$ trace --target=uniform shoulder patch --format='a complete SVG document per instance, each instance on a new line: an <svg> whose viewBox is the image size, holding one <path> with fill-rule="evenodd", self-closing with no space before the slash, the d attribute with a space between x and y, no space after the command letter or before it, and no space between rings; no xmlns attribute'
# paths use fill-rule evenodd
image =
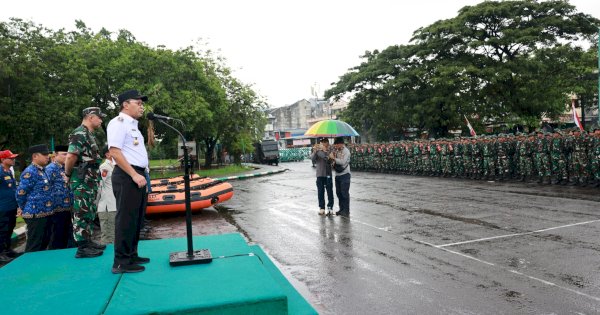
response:
<svg viewBox="0 0 600 315"><path fill-rule="evenodd" d="M28 172L24 174L23 177L23 178L27 179L31 177L31 173Z"/></svg>
<svg viewBox="0 0 600 315"><path fill-rule="evenodd" d="M120 115L117 119L117 121L122 122L124 121L123 117L120 117Z"/></svg>

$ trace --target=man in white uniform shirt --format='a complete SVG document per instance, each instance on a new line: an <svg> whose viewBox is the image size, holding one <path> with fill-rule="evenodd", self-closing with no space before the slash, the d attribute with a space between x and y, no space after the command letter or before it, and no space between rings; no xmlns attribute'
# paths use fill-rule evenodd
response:
<svg viewBox="0 0 600 315"><path fill-rule="evenodd" d="M120 107L120 114L111 120L107 129L107 140L110 154L116 164L112 176L113 189L116 200L117 211L115 219L115 239L114 244L115 254L112 272L116 274L121 273L127 273L140 272L146 269L139 264L149 263L150 259L139 256L137 251L141 226L145 210L147 197L146 186L148 184L144 173L148 163L148 157L144 142L144 138L138 127L138 120L144 113L144 102L148 100L147 96L142 95L136 90L129 90L119 95L118 100Z"/></svg>
<svg viewBox="0 0 600 315"><path fill-rule="evenodd" d="M116 207L116 201L112 185L112 175L115 167L107 147L104 147L103 153L105 160L100 166L99 170L101 177L99 188L98 214L101 230L101 240L103 244L114 243Z"/></svg>

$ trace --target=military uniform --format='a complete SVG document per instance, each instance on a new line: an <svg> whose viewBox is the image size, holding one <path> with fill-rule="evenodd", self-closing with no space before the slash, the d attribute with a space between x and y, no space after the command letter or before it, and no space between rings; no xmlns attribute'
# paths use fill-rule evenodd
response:
<svg viewBox="0 0 600 315"><path fill-rule="evenodd" d="M573 141L572 166L571 180L572 180L574 184L584 185L587 183L588 175L588 165L587 144L587 140L585 134L581 134L579 135L575 135Z"/></svg>
<svg viewBox="0 0 600 315"><path fill-rule="evenodd" d="M552 179L551 183L556 184L560 183L562 184L566 184L568 180L568 176L566 160L564 153L564 143L563 139L560 134L555 134L550 143L550 154L552 169Z"/></svg>
<svg viewBox="0 0 600 315"><path fill-rule="evenodd" d="M73 214L73 230L75 241L79 242L92 240L93 226L97 213L97 207L95 203L100 179L98 170L101 160L98 143L95 136L85 126L81 125L71 132L69 136L69 145L68 152L78 155L78 157L75 167L71 176L71 189L74 195Z"/></svg>
<svg viewBox="0 0 600 315"><path fill-rule="evenodd" d="M490 139L485 139L483 143L482 149L483 155L483 166L484 176L486 180L495 180L496 162L496 149L495 142Z"/></svg>
<svg viewBox="0 0 600 315"><path fill-rule="evenodd" d="M551 172L550 168L549 151L549 141L545 137L542 132L538 132L538 135L543 135L537 137L535 141L535 164L537 171L538 179L538 183L542 183L546 179L550 179Z"/></svg>
<svg viewBox="0 0 600 315"><path fill-rule="evenodd" d="M600 130L600 127L597 126L593 128L595 132L590 135L590 143L589 154L591 169L591 175L593 178L593 185L596 187L600 186L600 134L596 133L596 129L597 130Z"/></svg>

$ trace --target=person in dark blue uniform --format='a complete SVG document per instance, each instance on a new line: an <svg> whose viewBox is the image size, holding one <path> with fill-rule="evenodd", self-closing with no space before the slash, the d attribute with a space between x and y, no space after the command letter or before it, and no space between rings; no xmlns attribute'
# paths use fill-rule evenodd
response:
<svg viewBox="0 0 600 315"><path fill-rule="evenodd" d="M24 219L27 225L27 239L25 252L31 252L48 249L50 234L48 230L50 219L49 217L53 214L53 197L51 192L49 179L45 171L45 167L49 161L49 151L46 144L40 144L29 147L29 153L31 154L32 162L21 174L19 186L17 190L16 196L18 204L21 210L21 215Z"/></svg>
<svg viewBox="0 0 600 315"><path fill-rule="evenodd" d="M15 162L15 158L19 155L13 154L10 150L0 151L0 238L0 262L8 262L20 255L11 249L11 237L16 224L16 220L18 205L15 197L16 189L16 182L12 173L11 168Z"/></svg>
<svg viewBox="0 0 600 315"><path fill-rule="evenodd" d="M55 148L55 154L52 162L45 169L47 177L48 177L53 198L53 214L50 218L50 240L49 249L63 249L69 247L69 242L72 237L72 227L71 212L73 204L73 194L69 187L68 182L66 178L64 166L68 150L68 146L64 145L57 145ZM73 244L74 240L70 242Z"/></svg>

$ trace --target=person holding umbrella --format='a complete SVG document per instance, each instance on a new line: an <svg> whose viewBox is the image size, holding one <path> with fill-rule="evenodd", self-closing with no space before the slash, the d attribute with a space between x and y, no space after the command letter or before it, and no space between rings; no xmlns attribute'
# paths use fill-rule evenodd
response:
<svg viewBox="0 0 600 315"><path fill-rule="evenodd" d="M330 151L329 144L329 140L326 138L321 138L319 142L314 146L313 151L310 157L314 165L316 165L316 182L318 195L319 211L319 215L333 215L334 198L333 193L332 170L331 164L329 162L328 156ZM325 209L325 191L327 191L328 202L327 203L327 213Z"/></svg>
<svg viewBox="0 0 600 315"><path fill-rule="evenodd" d="M335 213L338 215L349 217L350 213L350 196L349 192L351 179L350 166L350 160L351 156L350 152L345 146L343 137L337 137L334 141L334 152L330 153L330 157L333 161L333 166L336 175L335 180L336 194L338 198L340 210Z"/></svg>

